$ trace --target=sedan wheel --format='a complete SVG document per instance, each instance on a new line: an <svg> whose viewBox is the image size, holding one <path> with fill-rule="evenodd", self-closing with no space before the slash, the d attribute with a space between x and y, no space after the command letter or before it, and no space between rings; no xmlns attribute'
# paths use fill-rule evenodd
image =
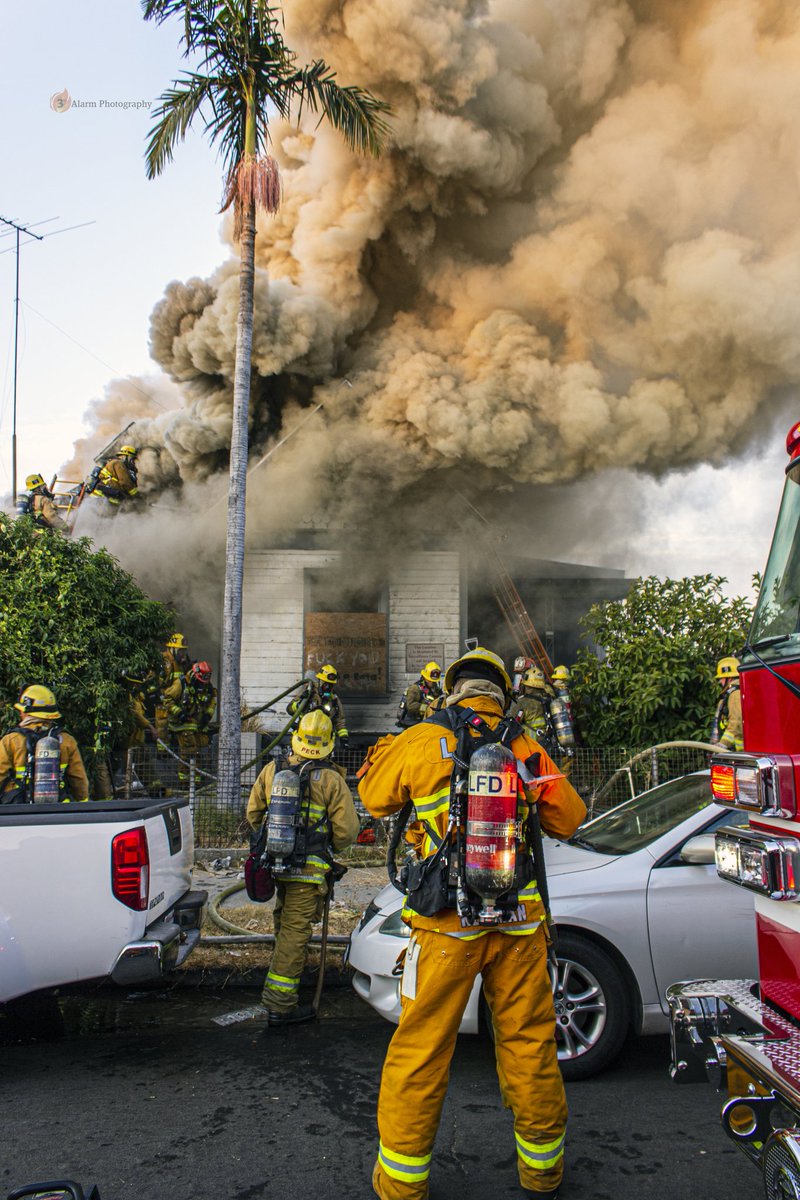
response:
<svg viewBox="0 0 800 1200"><path fill-rule="evenodd" d="M572 1081L590 1077L609 1065L618 1054L626 1037L630 1021L630 1004L626 988L618 968L607 953L591 942L572 933L559 933L557 946L558 968L550 967L556 1018L556 1039L559 1064L563 1078ZM482 993L483 1023L493 1038L491 1015L485 997Z"/></svg>
<svg viewBox="0 0 800 1200"><path fill-rule="evenodd" d="M606 1066L617 1056L626 1036L630 1018L630 1006L624 983L617 967L606 952L587 940L573 934L563 933L558 936L557 948L558 968L551 967L551 980L553 988L559 1065L565 1080L577 1080L593 1075Z"/></svg>

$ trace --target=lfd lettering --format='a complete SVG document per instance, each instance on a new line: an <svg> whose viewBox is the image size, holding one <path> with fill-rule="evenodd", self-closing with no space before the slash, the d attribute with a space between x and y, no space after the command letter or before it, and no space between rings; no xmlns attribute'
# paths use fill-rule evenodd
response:
<svg viewBox="0 0 800 1200"><path fill-rule="evenodd" d="M470 792L480 795L493 795L504 793L505 789L505 776L498 774L487 774L471 773L469 783L469 788Z"/></svg>

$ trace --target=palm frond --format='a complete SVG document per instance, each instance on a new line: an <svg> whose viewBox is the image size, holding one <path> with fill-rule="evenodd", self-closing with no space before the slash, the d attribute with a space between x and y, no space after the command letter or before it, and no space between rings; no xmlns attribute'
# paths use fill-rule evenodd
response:
<svg viewBox="0 0 800 1200"><path fill-rule="evenodd" d="M188 72L183 79L163 93L153 113L154 124L148 142L145 156L147 177L151 179L156 177L172 159L176 143L183 138L202 105L212 97L216 82L211 78Z"/></svg>
<svg viewBox="0 0 800 1200"><path fill-rule="evenodd" d="M382 115L391 113L390 106L359 87L342 87L335 82L335 72L322 60L316 60L313 64L293 72L284 79L284 87L293 100L300 100L300 115L305 104L312 112L320 114L320 120L327 119L342 135L347 144L357 152L379 156L391 128Z"/></svg>

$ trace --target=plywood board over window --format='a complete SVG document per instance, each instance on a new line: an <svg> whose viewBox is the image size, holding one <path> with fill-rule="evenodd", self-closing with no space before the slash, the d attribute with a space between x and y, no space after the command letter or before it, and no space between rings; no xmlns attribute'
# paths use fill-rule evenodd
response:
<svg viewBox="0 0 800 1200"><path fill-rule="evenodd" d="M387 614L372 612L306 612L304 628L304 653L305 669L317 670L328 662L336 667L339 678L336 690L343 696L384 696L388 690L387 651Z"/></svg>

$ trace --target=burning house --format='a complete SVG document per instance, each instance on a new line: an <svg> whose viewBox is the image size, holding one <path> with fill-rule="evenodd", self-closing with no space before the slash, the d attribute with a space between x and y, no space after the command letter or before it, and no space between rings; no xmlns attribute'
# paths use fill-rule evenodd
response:
<svg viewBox="0 0 800 1200"><path fill-rule="evenodd" d="M498 606L483 561L473 561L467 547L454 545L452 549L420 549L397 557L370 575L348 571L346 555L336 549L306 548L252 550L246 561L242 653L242 687L248 708L257 708L327 662L336 666L339 676L338 692L345 704L351 734L371 734L394 730L399 698L431 658L444 665L462 653L465 637L474 636L512 659L518 652ZM520 590L551 658L572 662L578 644L578 621L594 600L619 598L628 591L623 572L541 560L518 563ZM270 730L279 730L286 720L284 699L263 721Z"/></svg>

